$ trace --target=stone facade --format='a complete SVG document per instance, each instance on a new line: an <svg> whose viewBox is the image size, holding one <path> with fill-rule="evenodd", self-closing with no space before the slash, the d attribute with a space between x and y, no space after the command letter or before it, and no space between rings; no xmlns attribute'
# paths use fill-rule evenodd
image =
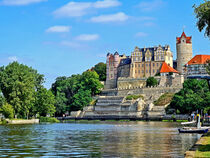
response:
<svg viewBox="0 0 210 158"><path fill-rule="evenodd" d="M185 74L186 70L185 69L185 64L192 59L192 37L187 37L185 33L183 32L181 36L182 37L177 37L176 40L177 57L177 70L178 70L180 74Z"/></svg>
<svg viewBox="0 0 210 158"><path fill-rule="evenodd" d="M134 51L131 54L131 56L119 55L117 51L113 54L108 53L106 62L107 66L106 72L107 76L105 89L117 88L117 82L118 78L132 78L136 79L154 76L159 73L163 62L166 62L168 65L173 66L173 56L169 46L168 45L164 46L159 46L157 47L141 48L135 47Z"/></svg>

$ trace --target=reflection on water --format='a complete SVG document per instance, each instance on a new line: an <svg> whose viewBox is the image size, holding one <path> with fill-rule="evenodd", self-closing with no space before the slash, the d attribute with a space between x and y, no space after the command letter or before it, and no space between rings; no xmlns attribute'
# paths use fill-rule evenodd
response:
<svg viewBox="0 0 210 158"><path fill-rule="evenodd" d="M28 125L14 125L0 126L0 157L60 157L132 157L184 157L184 152L190 148L200 136L195 134L178 134L177 129L179 124L162 122L102 122L95 124L82 124L66 123L50 124Z"/></svg>

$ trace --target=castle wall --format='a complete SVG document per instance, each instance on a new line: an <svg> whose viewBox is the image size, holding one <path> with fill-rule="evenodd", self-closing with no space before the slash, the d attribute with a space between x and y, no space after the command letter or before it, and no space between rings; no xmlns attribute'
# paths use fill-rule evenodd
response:
<svg viewBox="0 0 210 158"><path fill-rule="evenodd" d="M130 64L126 64L128 65L123 65L118 67L118 72L117 76L120 77L130 77Z"/></svg>

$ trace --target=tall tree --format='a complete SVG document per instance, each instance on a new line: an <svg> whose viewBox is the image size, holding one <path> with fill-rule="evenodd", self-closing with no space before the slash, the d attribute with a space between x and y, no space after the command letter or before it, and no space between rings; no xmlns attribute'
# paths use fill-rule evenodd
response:
<svg viewBox="0 0 210 158"><path fill-rule="evenodd" d="M30 112L32 111L35 101L35 92L38 90L36 89L42 87L41 83L43 83L44 79L43 80L43 75L38 74L36 70L32 69L32 68L22 64L20 64L17 62L13 62L8 65L8 66L0 68L0 86L7 103L13 106L15 115L16 115L21 118L27 118L30 116Z"/></svg>
<svg viewBox="0 0 210 158"><path fill-rule="evenodd" d="M36 93L35 111L41 115L39 116L47 116L48 113L51 117L55 112L55 105L54 107L55 102L55 98L53 94L50 90L47 90L46 88L43 88L39 89Z"/></svg>
<svg viewBox="0 0 210 158"><path fill-rule="evenodd" d="M193 8L194 6L194 11L196 15L197 20L198 18L197 25L197 26L200 32L203 30L205 30L205 35L209 37L210 37L210 2L209 0L205 0L204 3L203 3L198 6L194 5Z"/></svg>
<svg viewBox="0 0 210 158"><path fill-rule="evenodd" d="M106 64L102 62L101 62L97 64L91 69L95 71L96 71L99 76L99 80L102 81L106 81Z"/></svg>

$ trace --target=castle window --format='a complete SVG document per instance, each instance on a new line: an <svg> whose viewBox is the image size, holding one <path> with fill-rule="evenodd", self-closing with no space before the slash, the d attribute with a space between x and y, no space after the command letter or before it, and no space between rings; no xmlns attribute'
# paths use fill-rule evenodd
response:
<svg viewBox="0 0 210 158"><path fill-rule="evenodd" d="M150 64L149 65L150 67Z"/></svg>
<svg viewBox="0 0 210 158"><path fill-rule="evenodd" d="M155 63L153 63L153 68L155 65Z"/></svg>
<svg viewBox="0 0 210 158"><path fill-rule="evenodd" d="M142 70L142 73L144 73L144 70Z"/></svg>
<svg viewBox="0 0 210 158"><path fill-rule="evenodd" d="M138 67L140 67L140 64L138 64Z"/></svg>
<svg viewBox="0 0 210 158"><path fill-rule="evenodd" d="M144 64L142 64L142 67L144 67Z"/></svg>
<svg viewBox="0 0 210 158"><path fill-rule="evenodd" d="M137 73L136 69L135 72L136 73Z"/></svg>
<svg viewBox="0 0 210 158"><path fill-rule="evenodd" d="M138 70L139 75L140 74L140 70Z"/></svg>
<svg viewBox="0 0 210 158"><path fill-rule="evenodd" d="M156 65L159 66L158 62Z"/></svg>
<svg viewBox="0 0 210 158"><path fill-rule="evenodd" d="M146 64L146 68L148 65L149 64Z"/></svg>
<svg viewBox="0 0 210 158"><path fill-rule="evenodd" d="M146 70L146 73L148 73L148 70Z"/></svg>
<svg viewBox="0 0 210 158"><path fill-rule="evenodd" d="M155 70L153 70L153 73L155 73Z"/></svg>

